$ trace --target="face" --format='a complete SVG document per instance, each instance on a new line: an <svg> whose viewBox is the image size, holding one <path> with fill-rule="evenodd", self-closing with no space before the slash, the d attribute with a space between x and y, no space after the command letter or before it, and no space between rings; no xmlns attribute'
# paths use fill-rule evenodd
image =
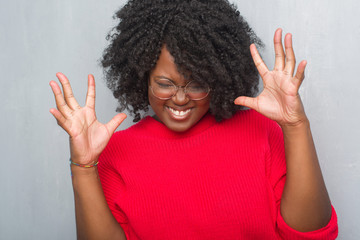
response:
<svg viewBox="0 0 360 240"><path fill-rule="evenodd" d="M162 100L154 96L154 95L150 87L148 90L149 102L156 115L156 119L166 125L171 130L178 132L183 132L189 129L193 126L209 111L210 99L209 94L206 98L199 100L192 100L188 98L182 89L179 89L173 97L167 100ZM157 79L170 79L176 86L185 86L189 81L182 76L178 71L174 61L174 59L164 45L161 51L159 58L155 67L151 72L149 82L153 85Z"/></svg>

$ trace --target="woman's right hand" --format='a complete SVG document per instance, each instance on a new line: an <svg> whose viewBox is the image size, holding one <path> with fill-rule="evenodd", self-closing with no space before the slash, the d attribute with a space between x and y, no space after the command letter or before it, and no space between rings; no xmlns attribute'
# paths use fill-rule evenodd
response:
<svg viewBox="0 0 360 240"><path fill-rule="evenodd" d="M88 76L88 88L85 107L81 107L76 100L73 94L69 81L65 75L61 73L56 74L62 86L64 94L62 92L59 86L55 81L51 81L50 85L54 94L57 107L57 109L54 108L50 109L51 114L56 118L58 125L62 127L69 135L70 139L70 152L72 161L81 164L87 165L94 164L97 160L99 156L106 146L112 135L116 129L122 122L126 118L126 114L122 113L118 114L106 124L102 124L97 120L95 112L95 82L93 74Z"/></svg>

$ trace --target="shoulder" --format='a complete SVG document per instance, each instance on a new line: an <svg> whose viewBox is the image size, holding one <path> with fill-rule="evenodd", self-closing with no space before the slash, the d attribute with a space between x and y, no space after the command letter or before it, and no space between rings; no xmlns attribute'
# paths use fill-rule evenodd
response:
<svg viewBox="0 0 360 240"><path fill-rule="evenodd" d="M242 110L235 113L231 118L224 121L224 124L232 125L236 125L241 127L244 129L250 129L254 130L256 129L260 131L268 131L272 129L280 129L280 126L274 121L251 109L247 109L249 110Z"/></svg>
<svg viewBox="0 0 360 240"><path fill-rule="evenodd" d="M229 119L225 120L221 123L223 130L230 134L234 134L241 138L245 138L252 141L257 142L269 142L272 138L279 139L282 135L282 131L279 125L274 121L251 109L246 110L242 110L237 112Z"/></svg>
<svg viewBox="0 0 360 240"><path fill-rule="evenodd" d="M113 134L104 150L103 151L100 157L103 158L106 156L106 158L113 157L117 155L123 154L127 149L132 148L133 144L133 143L137 141L137 139L144 137L147 133L146 129L151 128L152 122L156 121L150 117L145 117L144 119L124 130L117 131Z"/></svg>
<svg viewBox="0 0 360 240"><path fill-rule="evenodd" d="M139 136L143 136L147 134L147 130L152 128L156 120L149 116L147 116L128 128L123 130L116 131L112 136L108 144L109 146L116 145L124 141L130 141L136 137Z"/></svg>

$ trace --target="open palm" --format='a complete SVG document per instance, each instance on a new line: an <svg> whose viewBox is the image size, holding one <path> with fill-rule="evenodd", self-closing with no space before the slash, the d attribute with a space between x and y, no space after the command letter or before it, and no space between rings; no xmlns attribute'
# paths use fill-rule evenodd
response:
<svg viewBox="0 0 360 240"><path fill-rule="evenodd" d="M70 140L70 148L72 160L80 164L85 164L85 165L94 163L107 144L113 133L116 129L127 116L124 114L119 114L106 124L102 124L97 120L95 112L95 81L92 75L88 75L88 89L85 106L81 107L76 100L74 96L69 82L65 75L61 73L57 73L57 76L63 88L64 94L62 94L61 90L57 83L53 81L49 82L55 97L57 109L52 108L50 111L56 119L59 125L69 134Z"/></svg>
<svg viewBox="0 0 360 240"><path fill-rule="evenodd" d="M278 122L281 125L295 125L305 120L306 116L304 110L298 91L301 84L304 78L304 73L306 65L306 61L302 61L299 65L294 77L294 73L296 62L292 44L292 37L290 33L285 36L285 52L282 43L282 30L278 28L274 35L275 61L275 65L273 70L270 72L259 54L254 43L249 47L255 64L263 81L264 88L260 95L254 98L242 96L235 99L235 104L246 106L255 110L267 117Z"/></svg>

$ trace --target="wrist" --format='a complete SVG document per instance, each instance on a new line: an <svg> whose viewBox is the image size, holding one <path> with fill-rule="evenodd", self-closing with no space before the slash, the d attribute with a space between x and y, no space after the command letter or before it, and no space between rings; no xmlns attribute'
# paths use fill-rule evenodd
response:
<svg viewBox="0 0 360 240"><path fill-rule="evenodd" d="M76 154L71 151L70 152L70 157L69 159L70 161L79 165L93 165L98 161L99 155L87 154Z"/></svg>
<svg viewBox="0 0 360 240"><path fill-rule="evenodd" d="M69 159L70 167L70 172L72 177L77 176L84 176L97 175L97 172L98 158L94 159L96 160L87 161L85 161L89 163L85 164L80 164L81 161L75 160L75 161L71 158Z"/></svg>
<svg viewBox="0 0 360 240"><path fill-rule="evenodd" d="M284 134L296 134L300 132L306 131L310 129L310 123L308 119L306 118L304 118L304 119L295 123L289 124L280 124L280 126Z"/></svg>
<svg viewBox="0 0 360 240"><path fill-rule="evenodd" d="M85 176L98 176L97 167L86 168L84 167L79 167L75 165L70 164L70 168L71 174L72 177Z"/></svg>
<svg viewBox="0 0 360 240"><path fill-rule="evenodd" d="M96 167L98 164L98 160L89 162L90 163L84 164L83 164L72 161L71 157L69 160L69 161L71 165L73 165L84 168L89 168Z"/></svg>
<svg viewBox="0 0 360 240"><path fill-rule="evenodd" d="M302 128L301 127L309 125L309 120L305 114L301 115L303 116L298 116L293 120L286 122L278 122L281 128L285 129L289 128L290 129Z"/></svg>

